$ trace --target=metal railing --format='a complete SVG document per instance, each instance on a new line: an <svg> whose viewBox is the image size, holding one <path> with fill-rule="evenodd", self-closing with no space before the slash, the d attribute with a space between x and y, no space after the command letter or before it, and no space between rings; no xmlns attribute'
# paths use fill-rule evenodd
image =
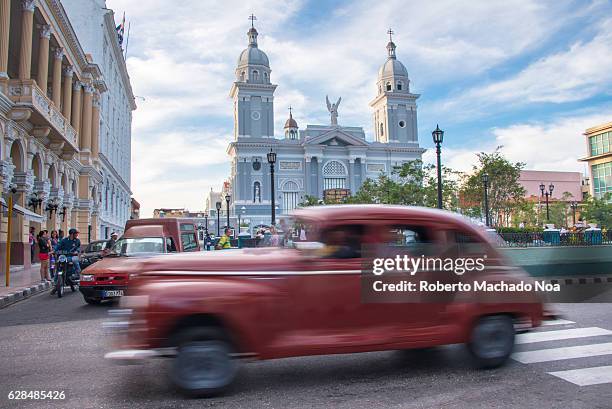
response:
<svg viewBox="0 0 612 409"><path fill-rule="evenodd" d="M555 246L579 246L608 245L612 244L612 230L605 232L599 231L571 232L561 233L552 231L516 233L498 233L503 240L498 244L502 247L532 247Z"/></svg>

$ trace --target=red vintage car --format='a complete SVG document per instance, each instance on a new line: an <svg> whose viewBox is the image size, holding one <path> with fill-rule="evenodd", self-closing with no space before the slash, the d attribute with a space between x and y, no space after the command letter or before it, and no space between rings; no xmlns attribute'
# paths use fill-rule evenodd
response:
<svg viewBox="0 0 612 409"><path fill-rule="evenodd" d="M293 243L292 249L263 248L180 254L143 260L139 265L141 272L133 282L129 294L121 300L121 309L114 312L121 320L108 325L118 333L116 350L107 354L106 358L123 362L155 357L174 357L170 378L178 389L191 396L209 396L217 394L229 386L235 378L239 358L272 359L298 356L423 348L448 344L465 343L479 367L495 367L503 364L512 353L516 327L529 328L540 325L544 306L533 292L515 293L511 296L481 292L453 290L430 293L426 291L387 293L372 290L379 280L399 285L416 279L457 286L462 282L478 280L509 284L532 281L521 269L508 265L491 245L487 234L455 214L424 208L373 205L353 206L315 206L294 213L295 226L306 230L307 242ZM402 254L425 260L439 255L451 261L478 255L484 256L484 269L469 273L418 270L413 275L402 271L372 274L372 256L393 259Z"/></svg>

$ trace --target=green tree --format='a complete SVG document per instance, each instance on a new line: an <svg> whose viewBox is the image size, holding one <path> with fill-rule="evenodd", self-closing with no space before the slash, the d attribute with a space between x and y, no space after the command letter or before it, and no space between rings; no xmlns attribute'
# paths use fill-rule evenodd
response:
<svg viewBox="0 0 612 409"><path fill-rule="evenodd" d="M605 197L601 198L590 197L582 203L580 211L582 219L589 223L597 223L599 227L608 229L612 228L612 194L608 193Z"/></svg>
<svg viewBox="0 0 612 409"><path fill-rule="evenodd" d="M358 191L352 196L347 199L347 203L377 203L437 207L437 180L436 169L434 165L423 165L422 161L414 160L394 168L390 177L381 173L376 180L367 178ZM449 168L443 167L443 180L442 187L444 208L453 210L457 208L458 198L458 182L462 174Z"/></svg>
<svg viewBox="0 0 612 409"><path fill-rule="evenodd" d="M520 171L524 168L525 164L521 162L512 163L505 158L500 151L502 147L498 147L493 153L482 152L477 154L478 164L473 166L473 172L464 178L460 191L461 200L461 206L465 214L475 217L482 217L484 213L484 186L482 180L483 173L489 176L488 189L489 214L493 226L498 226L504 221L509 221L511 216L517 209L521 209L524 204L525 188L519 183Z"/></svg>
<svg viewBox="0 0 612 409"><path fill-rule="evenodd" d="M305 195L302 202L297 205L300 207L304 207L315 206L321 204L321 201L315 196Z"/></svg>

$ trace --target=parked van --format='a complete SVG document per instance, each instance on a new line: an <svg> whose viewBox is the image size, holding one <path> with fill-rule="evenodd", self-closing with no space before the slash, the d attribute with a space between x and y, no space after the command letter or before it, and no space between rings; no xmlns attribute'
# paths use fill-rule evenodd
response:
<svg viewBox="0 0 612 409"><path fill-rule="evenodd" d="M109 253L101 260L82 271L79 289L88 304L99 304L101 301L123 296L127 288L130 276L142 258L165 253L191 252L200 250L196 224L190 219L169 218L151 219L127 220L124 234L119 238Z"/></svg>

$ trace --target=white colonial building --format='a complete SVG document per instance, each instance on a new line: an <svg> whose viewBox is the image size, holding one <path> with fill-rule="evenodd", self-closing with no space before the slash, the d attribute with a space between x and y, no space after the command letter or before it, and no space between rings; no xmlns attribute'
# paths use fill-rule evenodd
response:
<svg viewBox="0 0 612 409"><path fill-rule="evenodd" d="M128 73L122 51L118 43L113 11L106 8L106 0L61 0L64 6L81 44L98 64L108 90L102 94L100 101L100 152L99 156L102 181L99 193L100 206L99 215L98 237L107 238L112 231L123 232L125 223L130 217L131 126L132 112L136 107Z"/></svg>
<svg viewBox="0 0 612 409"><path fill-rule="evenodd" d="M309 125L301 130L290 112L281 136L274 133L274 93L277 86L272 81L271 69L268 57L258 46L256 28L252 27L248 32L248 47L240 54L235 72L235 82L231 85L230 95L233 101L234 119L234 139L227 148L232 162L230 179L232 224L236 222L238 214L251 225L269 224L271 215L271 176L266 154L272 150L277 154L274 183L276 214L281 216L294 208L308 196L333 201L356 192L367 178L377 178L381 173L390 174L395 166L420 158L424 150L419 146L417 130L417 110L416 101L419 95L410 92L410 82L406 68L396 57L396 45L390 40L387 46L387 56L379 71L377 81L377 94L371 103L375 135L368 141L362 127L338 125L338 110L341 100L331 102L326 97L331 119L329 124ZM211 205L208 216L215 217L215 212Z"/></svg>

